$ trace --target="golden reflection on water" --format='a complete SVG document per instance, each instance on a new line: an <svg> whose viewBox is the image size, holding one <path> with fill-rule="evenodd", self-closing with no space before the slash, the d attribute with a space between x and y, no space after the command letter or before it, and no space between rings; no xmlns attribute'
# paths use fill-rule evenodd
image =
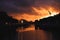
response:
<svg viewBox="0 0 60 40"><path fill-rule="evenodd" d="M35 30L34 25L31 25L27 28L22 29L24 28L18 28L17 31L20 32L32 31Z"/></svg>
<svg viewBox="0 0 60 40"><path fill-rule="evenodd" d="M28 36L30 36L29 39L31 39L31 40L52 40L52 34L50 32L47 32L43 30L35 30L35 28L34 25L29 26L28 28L25 28L25 29L21 29L20 28L18 30L19 33L23 33L23 35L25 35L26 36L24 40L26 40ZM34 38L31 37L34 37ZM21 36L21 34L20 35ZM30 35L31 35L31 36ZM35 38L35 39L34 38Z"/></svg>

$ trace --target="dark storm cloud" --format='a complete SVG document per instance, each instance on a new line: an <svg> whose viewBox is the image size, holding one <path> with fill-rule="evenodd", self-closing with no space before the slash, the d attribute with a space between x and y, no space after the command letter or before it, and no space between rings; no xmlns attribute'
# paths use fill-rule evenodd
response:
<svg viewBox="0 0 60 40"><path fill-rule="evenodd" d="M16 13L16 12L21 13L32 13L30 14L34 13L34 12L31 7L43 7L48 6L52 6L59 10L60 10L59 7L60 9L60 0L0 0L0 10L4 10L4 11Z"/></svg>
<svg viewBox="0 0 60 40"><path fill-rule="evenodd" d="M42 7L49 6L54 6L59 7L60 5L60 0L39 0L35 1L35 4L34 5L38 7L44 6Z"/></svg>
<svg viewBox="0 0 60 40"><path fill-rule="evenodd" d="M33 0L32 1L28 0L30 1L26 0L2 0L4 1L0 1L0 10L4 10L4 11L16 13L15 12L25 13L32 12L31 7L29 7L33 5Z"/></svg>
<svg viewBox="0 0 60 40"><path fill-rule="evenodd" d="M34 4L34 0L18 0L18 2L17 0L15 4L18 6L27 7L34 5L32 4Z"/></svg>
<svg viewBox="0 0 60 40"><path fill-rule="evenodd" d="M60 0L55 0L55 4L54 7L56 7L60 12Z"/></svg>

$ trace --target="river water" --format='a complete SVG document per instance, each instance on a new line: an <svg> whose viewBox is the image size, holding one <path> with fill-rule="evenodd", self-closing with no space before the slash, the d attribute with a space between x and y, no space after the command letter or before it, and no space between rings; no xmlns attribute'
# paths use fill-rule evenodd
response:
<svg viewBox="0 0 60 40"><path fill-rule="evenodd" d="M28 28L22 29L24 28L19 28L18 31L18 40L52 40L52 33L47 31L41 30L42 29L35 30L35 29L34 25L29 26Z"/></svg>

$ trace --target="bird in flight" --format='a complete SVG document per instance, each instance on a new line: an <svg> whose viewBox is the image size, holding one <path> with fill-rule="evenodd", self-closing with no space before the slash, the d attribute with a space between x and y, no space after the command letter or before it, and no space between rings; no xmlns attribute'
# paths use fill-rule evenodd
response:
<svg viewBox="0 0 60 40"><path fill-rule="evenodd" d="M52 14L50 13L52 12L48 11L50 15Z"/></svg>

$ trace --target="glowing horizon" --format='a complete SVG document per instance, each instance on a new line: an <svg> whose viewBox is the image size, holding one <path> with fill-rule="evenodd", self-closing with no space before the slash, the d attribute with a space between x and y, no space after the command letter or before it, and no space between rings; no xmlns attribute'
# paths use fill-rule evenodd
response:
<svg viewBox="0 0 60 40"><path fill-rule="evenodd" d="M32 8L36 14L39 14L37 15L31 15L27 13L19 14L19 13L15 15L14 14L12 15L13 17L14 18L18 20L24 19L28 21L33 21L41 19L47 17L56 15L60 12L57 11L52 7L45 8L41 7L37 8L33 7ZM51 15L49 13L50 11Z"/></svg>

